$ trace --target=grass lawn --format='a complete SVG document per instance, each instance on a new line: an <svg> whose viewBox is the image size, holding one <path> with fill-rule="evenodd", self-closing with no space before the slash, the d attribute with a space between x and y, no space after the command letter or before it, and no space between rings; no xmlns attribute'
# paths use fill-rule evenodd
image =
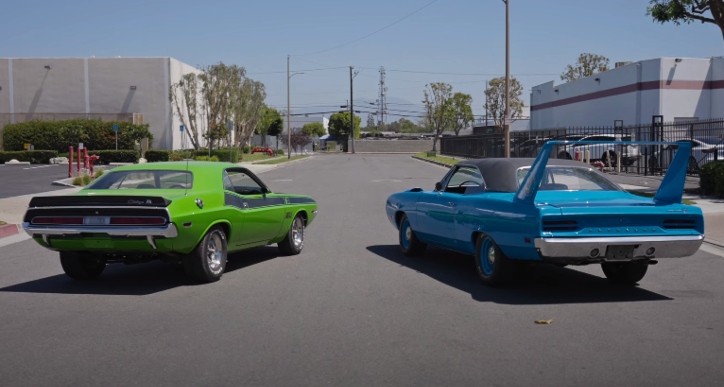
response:
<svg viewBox="0 0 724 387"><path fill-rule="evenodd" d="M296 156L292 156L290 160L287 156L286 156L278 158L271 160L259 162L255 162L254 164L260 164L267 165L278 164L290 161L301 159L308 157L310 156L308 155L300 155Z"/></svg>
<svg viewBox="0 0 724 387"><path fill-rule="evenodd" d="M414 155L417 157L446 164L451 166L455 164L461 160L443 156L437 156L429 157L427 156L427 152L421 152Z"/></svg>

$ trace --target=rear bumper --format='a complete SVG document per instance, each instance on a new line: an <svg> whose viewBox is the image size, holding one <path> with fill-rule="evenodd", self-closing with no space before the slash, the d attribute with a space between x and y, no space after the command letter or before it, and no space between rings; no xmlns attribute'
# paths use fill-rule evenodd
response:
<svg viewBox="0 0 724 387"><path fill-rule="evenodd" d="M48 247L52 247L51 237L66 236L81 236L85 234L100 234L115 237L145 237L149 245L156 250L155 238L173 238L178 236L178 231L175 225L172 223L162 227L77 227L69 226L53 227L37 226L31 225L27 222L23 222L23 227L28 234L32 237L41 237Z"/></svg>
<svg viewBox="0 0 724 387"><path fill-rule="evenodd" d="M544 259L578 261L625 261L644 258L677 258L691 256L698 251L704 239L704 235L688 235L686 236L617 237L569 238L536 238L534 244L540 255ZM634 249L623 256L614 256L610 249L628 246Z"/></svg>

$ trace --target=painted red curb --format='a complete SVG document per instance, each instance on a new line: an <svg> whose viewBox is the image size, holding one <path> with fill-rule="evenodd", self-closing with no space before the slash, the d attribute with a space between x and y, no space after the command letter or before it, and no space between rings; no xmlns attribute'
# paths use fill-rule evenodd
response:
<svg viewBox="0 0 724 387"><path fill-rule="evenodd" d="M0 225L0 238L2 238L18 234L18 230L17 225L13 224L7 224L3 225Z"/></svg>

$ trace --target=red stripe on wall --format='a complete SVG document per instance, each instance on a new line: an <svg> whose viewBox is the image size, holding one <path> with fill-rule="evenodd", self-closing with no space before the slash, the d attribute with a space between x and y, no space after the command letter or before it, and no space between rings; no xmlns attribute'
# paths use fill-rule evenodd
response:
<svg viewBox="0 0 724 387"><path fill-rule="evenodd" d="M603 98L625 94L641 90L696 90L700 91L703 90L724 89L724 80L710 81L672 80L674 81L653 81L641 82L614 88L567 98L536 105L531 106L531 111L535 111L555 107Z"/></svg>

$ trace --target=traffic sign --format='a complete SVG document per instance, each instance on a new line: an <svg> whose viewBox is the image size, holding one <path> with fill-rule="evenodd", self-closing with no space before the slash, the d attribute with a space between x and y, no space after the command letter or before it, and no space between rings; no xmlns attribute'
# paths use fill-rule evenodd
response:
<svg viewBox="0 0 724 387"><path fill-rule="evenodd" d="M118 130L119 129L117 124L114 124L113 127L114 132L117 132Z"/></svg>
<svg viewBox="0 0 724 387"><path fill-rule="evenodd" d="M185 128L184 129L184 125L180 125L180 131L183 132Z"/></svg>

